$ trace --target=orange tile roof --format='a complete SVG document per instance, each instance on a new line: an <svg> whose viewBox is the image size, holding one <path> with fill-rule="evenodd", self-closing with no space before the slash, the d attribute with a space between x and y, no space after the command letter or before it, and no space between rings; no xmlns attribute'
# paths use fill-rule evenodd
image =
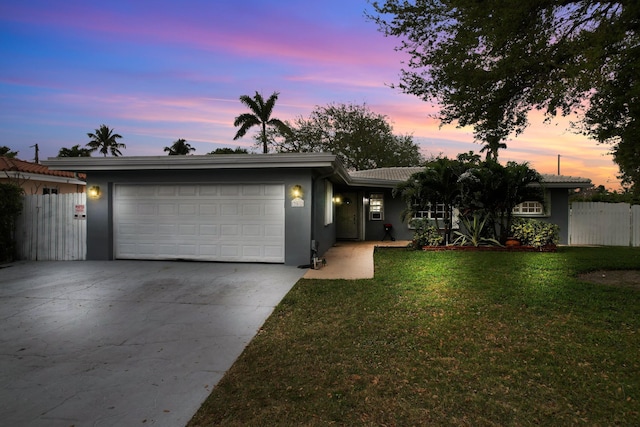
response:
<svg viewBox="0 0 640 427"><path fill-rule="evenodd" d="M0 156L0 171L10 171L54 176L70 178L75 178L83 180L86 180L86 174L81 174L76 175L74 172L55 170L50 170L47 166L35 163L28 162L14 158Z"/></svg>

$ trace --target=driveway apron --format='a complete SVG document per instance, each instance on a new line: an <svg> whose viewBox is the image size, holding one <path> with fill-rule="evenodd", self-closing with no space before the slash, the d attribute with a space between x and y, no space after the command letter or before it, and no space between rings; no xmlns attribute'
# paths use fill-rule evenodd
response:
<svg viewBox="0 0 640 427"><path fill-rule="evenodd" d="M265 264L135 261L73 261L69 262L32 262L16 263L0 270L0 419L3 425L58 426L176 426L185 425L283 297L306 271L289 266Z"/></svg>

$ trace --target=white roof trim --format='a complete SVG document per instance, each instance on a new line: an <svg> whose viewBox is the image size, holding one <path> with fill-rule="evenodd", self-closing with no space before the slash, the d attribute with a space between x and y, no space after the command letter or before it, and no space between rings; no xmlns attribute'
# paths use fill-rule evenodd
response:
<svg viewBox="0 0 640 427"><path fill-rule="evenodd" d="M163 170L214 169L263 168L289 168L312 167L334 167L343 168L340 162L335 155L324 153L279 153L275 154L236 154L202 155L117 157L84 157L50 158L42 162L51 169L56 170L90 171L113 170Z"/></svg>

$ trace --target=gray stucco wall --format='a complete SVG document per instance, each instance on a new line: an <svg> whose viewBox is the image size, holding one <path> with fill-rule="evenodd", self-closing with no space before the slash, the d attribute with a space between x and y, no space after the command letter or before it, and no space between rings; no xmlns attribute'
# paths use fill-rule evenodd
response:
<svg viewBox="0 0 640 427"><path fill-rule="evenodd" d="M285 185L285 264L290 265L308 264L311 254L310 240L312 235L313 192L311 171L300 169L273 169L269 170L225 169L223 170L205 170L111 171L107 172L92 171L87 174L87 188L96 185L100 186L102 194L99 200L87 199L87 260L114 260L113 235L113 184L167 183L280 183ZM294 185L301 185L304 192L304 207L292 207L289 192Z"/></svg>
<svg viewBox="0 0 640 427"><path fill-rule="evenodd" d="M390 223L393 225L393 236L398 240L412 240L414 231L408 228L408 224L402 221L401 216L402 212L406 209L405 203L399 198L393 198L391 189L383 191L385 204L385 217L384 221L369 221L369 208L365 205L365 240L381 240L384 235L383 224ZM560 244L568 244L568 238L569 208L568 204L569 192L566 188L547 189L549 192L550 215L543 217L533 217L541 220L556 224L560 227ZM363 193L368 197L371 192L382 192L378 189L370 188L365 188Z"/></svg>
<svg viewBox="0 0 640 427"><path fill-rule="evenodd" d="M568 244L569 207L568 201L569 197L569 190L565 188L560 188L558 189L549 189L550 212L550 216L542 219L545 221L556 224L560 227L559 244Z"/></svg>
<svg viewBox="0 0 640 427"><path fill-rule="evenodd" d="M312 234L312 238L318 242L318 256L322 255L336 243L336 238L335 207L332 200L327 200L326 189L326 179L322 177L318 177L314 179L313 194L313 201L314 201L312 222L313 226ZM329 224L325 225L325 204L329 202L334 213L334 221Z"/></svg>
<svg viewBox="0 0 640 427"><path fill-rule="evenodd" d="M397 240L412 240L414 231L409 229L407 224L402 222L401 214L405 210L406 206L404 202L399 198L393 198L391 189L367 188L358 188L365 198L369 198L372 193L384 193L384 220L369 220L369 205L364 205L364 240L373 241L381 241L385 236L384 224L392 224L392 236Z"/></svg>

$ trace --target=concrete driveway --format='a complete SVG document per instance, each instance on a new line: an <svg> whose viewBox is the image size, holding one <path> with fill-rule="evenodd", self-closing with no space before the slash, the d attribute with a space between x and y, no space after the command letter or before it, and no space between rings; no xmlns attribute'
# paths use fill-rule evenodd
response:
<svg viewBox="0 0 640 427"><path fill-rule="evenodd" d="M0 419L3 425L56 426L180 426L185 425L283 297L306 270L280 265L184 262L132 261L72 261L68 262L23 262L0 269Z"/></svg>

